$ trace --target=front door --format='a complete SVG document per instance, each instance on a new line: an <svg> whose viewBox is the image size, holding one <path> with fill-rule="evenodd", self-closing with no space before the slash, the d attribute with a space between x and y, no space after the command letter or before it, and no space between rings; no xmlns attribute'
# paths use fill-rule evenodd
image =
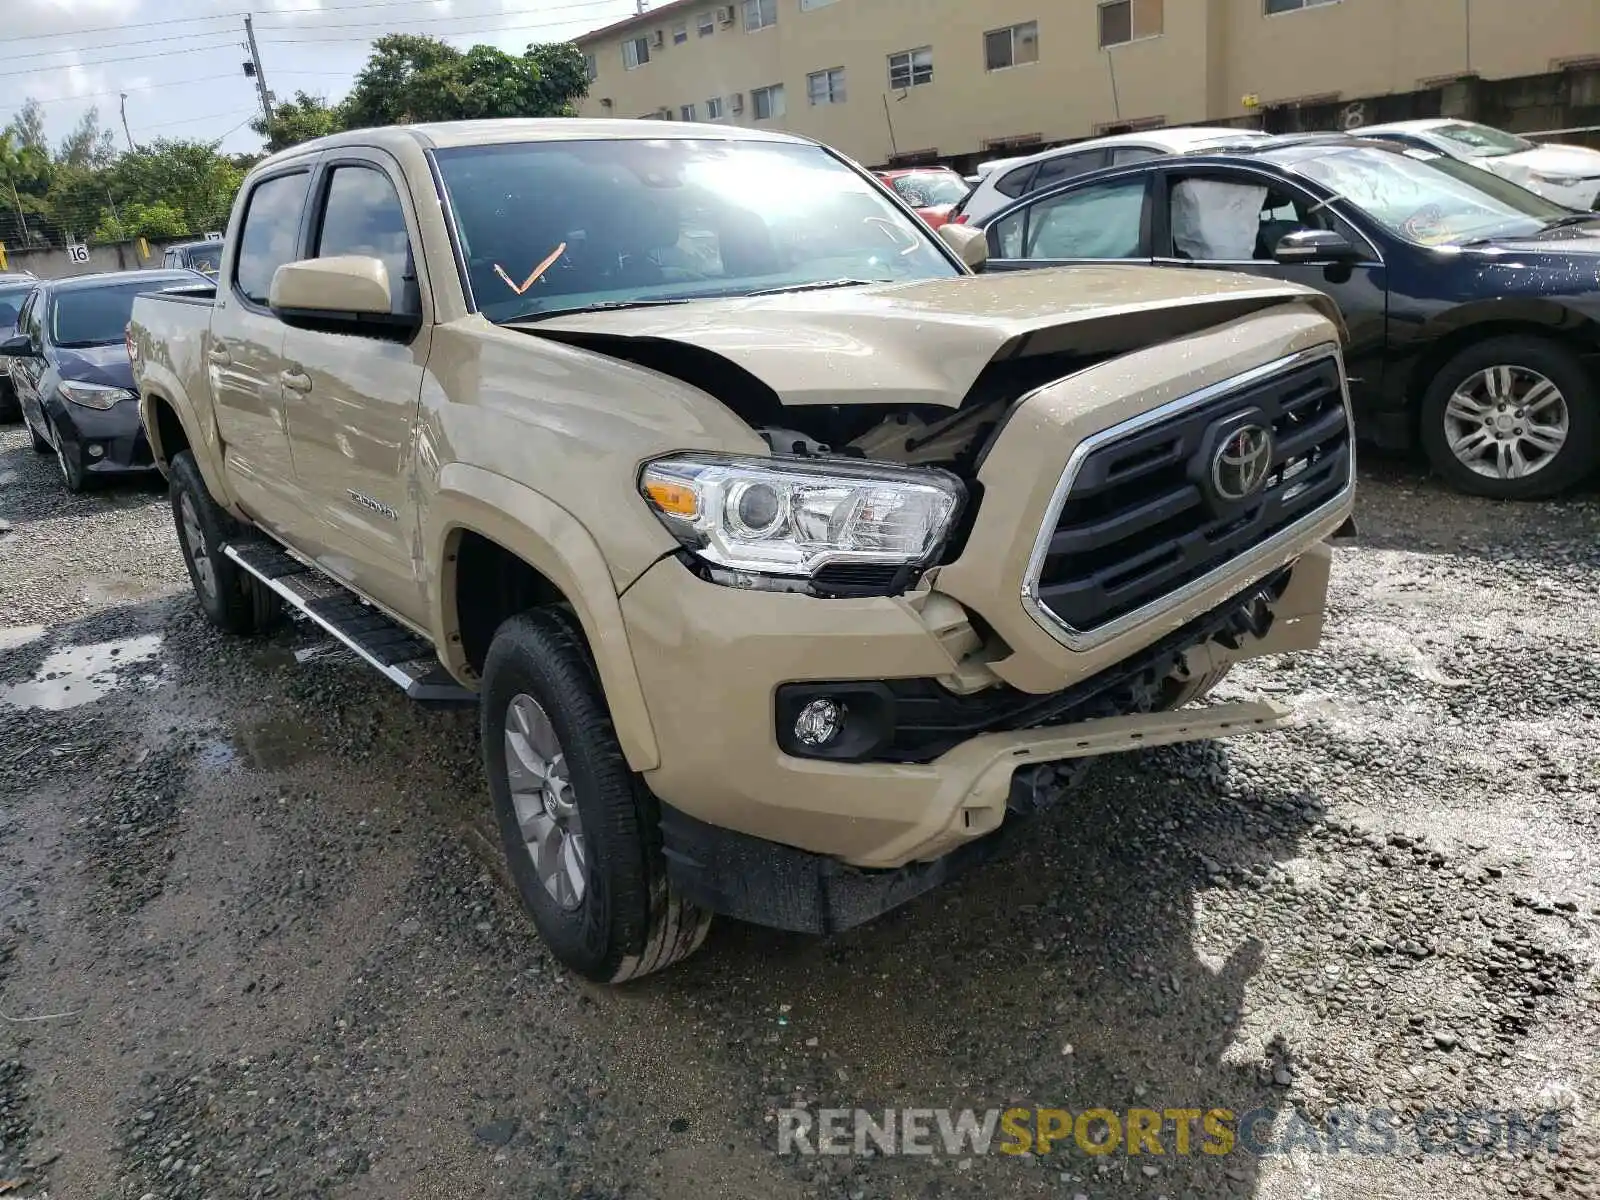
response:
<svg viewBox="0 0 1600 1200"><path fill-rule="evenodd" d="M283 347L288 422L299 486L319 518L298 540L324 569L419 625L427 616L416 559L417 514L410 487L413 442L430 339L426 322L419 333L404 341L296 328L287 329ZM380 259L387 268L395 312L431 312L426 283L412 249L418 244L410 197L397 164L378 151L343 150L329 153L316 177L308 236L308 257L362 256Z"/></svg>
<svg viewBox="0 0 1600 1200"><path fill-rule="evenodd" d="M48 436L45 416L39 391L41 377L46 367L43 357L42 315L45 304L43 293L36 289L26 299L18 316L17 333L29 336L33 352L28 356L9 359L13 386L26 423L41 434Z"/></svg>
<svg viewBox="0 0 1600 1200"><path fill-rule="evenodd" d="M1303 284L1330 295L1338 304L1347 326L1349 339L1344 355L1353 397L1376 394L1381 386L1387 335L1387 272L1376 250L1354 229L1301 188L1271 175L1245 169L1215 168L1195 172L1176 167L1163 172L1163 186L1157 189L1154 240L1157 264L1185 268L1224 269ZM1288 233L1315 229L1335 231L1361 251L1360 261L1318 264L1280 264L1272 257L1276 245Z"/></svg>
<svg viewBox="0 0 1600 1200"><path fill-rule="evenodd" d="M286 328L267 307L272 279L279 265L299 259L305 205L311 182L310 162L257 182L246 200L245 214L238 235L239 247L229 280L218 280L218 300L204 350L229 484L242 506L261 524L278 535L292 538L303 502L296 491L286 418L282 353Z"/></svg>

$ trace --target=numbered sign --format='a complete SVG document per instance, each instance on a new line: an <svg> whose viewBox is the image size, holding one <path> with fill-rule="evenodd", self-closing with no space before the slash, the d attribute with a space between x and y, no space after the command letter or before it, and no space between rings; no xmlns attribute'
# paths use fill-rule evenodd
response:
<svg viewBox="0 0 1600 1200"><path fill-rule="evenodd" d="M73 265L85 265L90 262L89 248L83 244L70 244L67 248L68 259Z"/></svg>
<svg viewBox="0 0 1600 1200"><path fill-rule="evenodd" d="M222 241L224 236L222 232L208 232L205 236L207 240Z"/></svg>

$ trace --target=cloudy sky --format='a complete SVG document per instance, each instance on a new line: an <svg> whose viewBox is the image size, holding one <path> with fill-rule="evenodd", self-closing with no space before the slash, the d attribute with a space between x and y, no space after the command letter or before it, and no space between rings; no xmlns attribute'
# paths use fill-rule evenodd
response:
<svg viewBox="0 0 1600 1200"><path fill-rule="evenodd" d="M344 95L373 38L389 32L428 33L464 46L486 42L517 53L530 41L565 40L633 12L634 0L243 0L0 0L0 127L31 97L43 101L49 138L57 144L91 106L98 106L104 123L116 131L119 147L125 144L119 114L119 93L126 92L128 124L136 142L165 137L222 140L225 152L257 150L261 140L244 125L259 109L254 82L243 75L243 15L252 1L257 38L269 86L281 100L301 90L335 99Z"/></svg>

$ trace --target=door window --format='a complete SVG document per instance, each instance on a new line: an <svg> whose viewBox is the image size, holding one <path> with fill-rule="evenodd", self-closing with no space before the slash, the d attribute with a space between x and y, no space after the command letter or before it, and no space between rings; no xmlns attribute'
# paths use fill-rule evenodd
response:
<svg viewBox="0 0 1600 1200"><path fill-rule="evenodd" d="M1028 191L1041 190L1048 186L1100 168L1106 165L1107 154L1103 149L1062 155L1042 161L1035 176L1028 185Z"/></svg>
<svg viewBox="0 0 1600 1200"><path fill-rule="evenodd" d="M343 165L332 169L315 251L315 258L349 255L379 258L387 270L394 312L415 312L418 308L414 265L404 211L395 188L387 174L373 166Z"/></svg>
<svg viewBox="0 0 1600 1200"><path fill-rule="evenodd" d="M309 184L309 173L301 172L268 179L256 186L250 196L240 235L240 242L235 271L235 283L240 293L249 301L262 306L267 305L272 280L277 268L298 258L300 220Z"/></svg>
<svg viewBox="0 0 1600 1200"><path fill-rule="evenodd" d="M1274 248L1289 233L1332 228L1325 210L1318 208L1304 194L1268 180L1232 179L1213 177L1174 177L1168 194L1174 255L1179 258L1214 262L1273 261Z"/></svg>
<svg viewBox="0 0 1600 1200"><path fill-rule="evenodd" d="M1144 177L1089 186L1071 193L1041 200L996 224L997 257L1019 259L1077 259L1110 260L1146 257L1142 234L1146 192Z"/></svg>

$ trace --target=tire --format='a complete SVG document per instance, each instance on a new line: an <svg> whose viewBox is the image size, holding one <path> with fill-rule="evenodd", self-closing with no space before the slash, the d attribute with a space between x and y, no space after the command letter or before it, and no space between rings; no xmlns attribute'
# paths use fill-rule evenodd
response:
<svg viewBox="0 0 1600 1200"><path fill-rule="evenodd" d="M79 460L75 458L69 458L59 428L54 431L55 445L54 450L60 476L68 492L78 495L88 489L90 480L88 474Z"/></svg>
<svg viewBox="0 0 1600 1200"><path fill-rule="evenodd" d="M210 496L191 451L181 451L171 461L169 490L178 540L198 601L207 618L219 628L234 635L268 632L277 622L282 610L280 598L221 552L223 546L245 534L244 528ZM209 569L210 584L205 583Z"/></svg>
<svg viewBox="0 0 1600 1200"><path fill-rule="evenodd" d="M1503 336L1467 348L1448 361L1429 384L1421 408L1421 443L1435 471L1458 489L1476 495L1509 500L1535 499L1556 495L1578 484L1600 464L1600 391L1578 358L1561 344L1534 336ZM1551 436L1559 413L1563 422L1560 439ZM1531 398L1538 403L1537 413L1518 406ZM1537 429L1542 433L1537 442L1520 434ZM1528 471L1517 475L1518 458ZM1466 447L1460 456L1451 444ZM1462 455L1479 464L1477 470Z"/></svg>
<svg viewBox="0 0 1600 1200"><path fill-rule="evenodd" d="M579 626L565 609L543 609L509 618L497 631L486 656L480 710L485 770L508 864L525 907L552 955L580 976L602 983L620 983L656 972L691 955L705 939L712 916L678 896L668 881L660 843L656 801L625 761ZM513 742L519 713L546 720L547 781L558 778L561 803L547 786L520 792L529 830L539 821L562 826L564 850L571 851L575 831L582 842L577 862L556 868L550 887L540 875L512 791ZM541 740L535 732L523 738L523 756ZM584 882L580 894L571 883L574 873ZM525 785L541 776L518 772Z"/></svg>
<svg viewBox="0 0 1600 1200"><path fill-rule="evenodd" d="M33 451L37 454L48 454L52 452L52 448L48 441L43 438L24 414L23 420L29 434Z"/></svg>

